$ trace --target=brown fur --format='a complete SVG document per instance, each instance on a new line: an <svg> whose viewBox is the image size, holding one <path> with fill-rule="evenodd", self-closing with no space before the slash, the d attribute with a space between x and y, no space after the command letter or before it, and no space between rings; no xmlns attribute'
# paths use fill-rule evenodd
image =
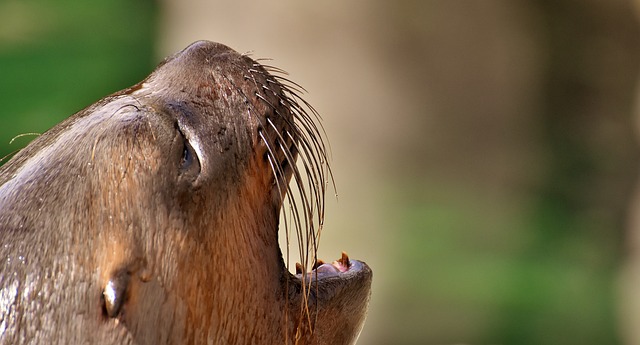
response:
<svg viewBox="0 0 640 345"><path fill-rule="evenodd" d="M100 100L37 138L0 169L0 343L195 344L316 344L347 344L355 341L365 319L372 271L357 260L345 273L293 276L286 270L277 239L280 208L287 197L295 211L292 226L313 252L318 228L322 225L325 182L330 177L320 131L291 88L283 85L284 79L268 73L277 69L263 66L223 45L199 41L167 60L140 84ZM292 199L289 181L303 194L302 203ZM301 155L304 169L299 172L294 160ZM308 185L301 179L304 175L311 180Z"/></svg>

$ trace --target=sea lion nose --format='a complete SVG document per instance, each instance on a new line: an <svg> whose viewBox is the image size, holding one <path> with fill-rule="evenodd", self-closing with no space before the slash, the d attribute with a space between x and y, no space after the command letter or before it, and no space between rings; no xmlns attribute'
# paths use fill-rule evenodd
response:
<svg viewBox="0 0 640 345"><path fill-rule="evenodd" d="M184 61L190 60L194 63L198 63L207 66L215 65L215 58L225 55L239 56L238 53L226 45L214 42L204 40L200 40L190 45L172 57Z"/></svg>
<svg viewBox="0 0 640 345"><path fill-rule="evenodd" d="M238 74L242 74L240 70L245 70L251 65L248 61L243 61L244 57L237 52L225 45L208 41L197 41L174 55L165 59L149 77L140 86L152 86L153 92L164 99L172 99L179 100L192 99L193 95L197 96L214 95L219 87L218 83L225 83L225 79Z"/></svg>

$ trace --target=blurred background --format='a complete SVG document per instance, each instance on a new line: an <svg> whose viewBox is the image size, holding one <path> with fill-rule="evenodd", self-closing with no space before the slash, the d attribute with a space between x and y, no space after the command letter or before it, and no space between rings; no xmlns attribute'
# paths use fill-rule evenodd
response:
<svg viewBox="0 0 640 345"><path fill-rule="evenodd" d="M276 2L181 0L115 0L99 2L31 0L0 0L0 158L20 148L35 136L27 135L10 141L19 134L40 133L103 96L138 82L163 58L200 39L217 41L257 57L268 57L308 91L306 98L321 113L331 146L338 198L330 198L319 256L327 261L338 258L342 250L370 264L375 274L369 317L358 344L640 344L640 203L635 196L638 161L636 95L640 58L638 10L632 0L413 0L332 0L314 1L284 0Z"/></svg>

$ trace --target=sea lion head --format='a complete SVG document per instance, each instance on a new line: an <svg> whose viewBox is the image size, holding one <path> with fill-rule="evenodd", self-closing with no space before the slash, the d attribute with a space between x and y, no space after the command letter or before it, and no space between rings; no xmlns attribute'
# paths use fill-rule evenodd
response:
<svg viewBox="0 0 640 345"><path fill-rule="evenodd" d="M366 316L372 273L368 266L345 255L330 265L315 259L318 233L323 224L325 191L331 179L322 132L318 127L315 111L298 96L298 86L287 80L280 70L262 64L223 45L201 40L162 62L151 75L137 85L104 98L44 133L0 168L0 229L2 233L0 299L2 320L5 330L0 339L19 339L154 344L168 343L345 344L355 342ZM279 214L284 205L292 211L282 228L296 233L303 260L295 276L288 271L278 244Z"/></svg>

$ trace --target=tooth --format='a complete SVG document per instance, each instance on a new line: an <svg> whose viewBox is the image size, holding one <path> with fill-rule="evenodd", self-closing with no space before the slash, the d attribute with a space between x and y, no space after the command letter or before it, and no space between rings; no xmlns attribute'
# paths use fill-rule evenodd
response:
<svg viewBox="0 0 640 345"><path fill-rule="evenodd" d="M313 269L317 269L317 268L325 263L323 260L317 260L315 264L313 265Z"/></svg>
<svg viewBox="0 0 640 345"><path fill-rule="evenodd" d="M347 253L343 251L341 259L337 260L346 268L349 268L351 265L349 258Z"/></svg>
<svg viewBox="0 0 640 345"><path fill-rule="evenodd" d="M296 274L302 274L302 265L300 263L296 263Z"/></svg>

